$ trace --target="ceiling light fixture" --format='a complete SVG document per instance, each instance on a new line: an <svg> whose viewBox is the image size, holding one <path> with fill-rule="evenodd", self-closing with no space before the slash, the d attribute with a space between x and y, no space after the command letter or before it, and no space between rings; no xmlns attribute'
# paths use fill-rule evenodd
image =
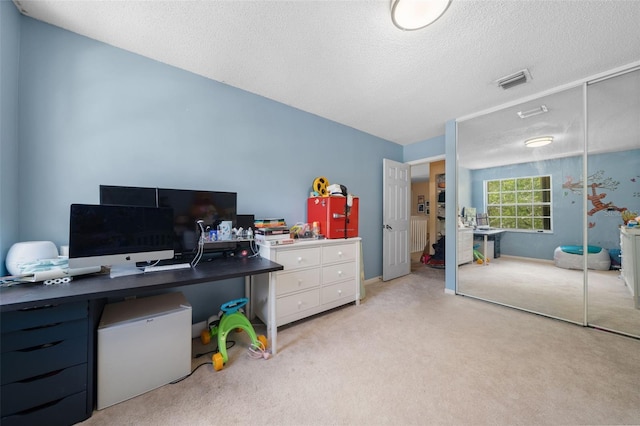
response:
<svg viewBox="0 0 640 426"><path fill-rule="evenodd" d="M541 136L543 137L538 137L526 140L525 141L524 143L526 147L531 148L544 146L549 144L553 142L553 137L551 136Z"/></svg>
<svg viewBox="0 0 640 426"><path fill-rule="evenodd" d="M451 0L391 0L391 17L395 26L402 30L407 31L417 30L425 27L436 21L446 10L451 2Z"/></svg>
<svg viewBox="0 0 640 426"><path fill-rule="evenodd" d="M541 105L540 107L536 108L526 111L519 111L518 110L517 115L522 119L528 118L534 116L548 112L548 107L547 109L546 105Z"/></svg>

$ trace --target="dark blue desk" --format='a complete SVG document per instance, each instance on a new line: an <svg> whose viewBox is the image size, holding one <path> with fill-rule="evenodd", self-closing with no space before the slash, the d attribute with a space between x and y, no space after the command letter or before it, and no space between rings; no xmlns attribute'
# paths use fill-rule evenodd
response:
<svg viewBox="0 0 640 426"><path fill-rule="evenodd" d="M196 268L155 272L112 278L108 275L76 276L70 283L45 286L41 283L26 283L0 288L0 325L2 338L0 364L2 371L1 412L3 425L27 424L70 425L91 417L95 405L96 355L96 333L103 307L108 298L141 295L147 292L243 277L247 288L250 284L250 277L285 269L282 265L260 257L250 258L231 257L200 263ZM267 325L275 354L276 327Z"/></svg>
<svg viewBox="0 0 640 426"><path fill-rule="evenodd" d="M29 307L105 298L135 296L145 292L242 277L247 277L282 270L284 266L260 257L250 258L229 257L201 263L195 268L154 272L143 274L130 275L117 278L110 278L108 274L96 275L76 276L69 284L59 284L46 286L41 283L25 283L8 287L0 288L0 312L13 311Z"/></svg>

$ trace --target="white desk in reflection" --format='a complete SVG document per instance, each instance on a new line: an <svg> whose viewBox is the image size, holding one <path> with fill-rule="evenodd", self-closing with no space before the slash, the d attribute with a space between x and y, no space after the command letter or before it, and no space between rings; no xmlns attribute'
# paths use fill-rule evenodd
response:
<svg viewBox="0 0 640 426"><path fill-rule="evenodd" d="M485 257L489 258L488 253L488 241L490 237L494 240L494 249L493 258L496 258L500 257L500 242L501 234L505 232L505 229L493 228L486 229L474 229L473 233L475 237L476 236L483 236L483 253ZM488 262L484 262L484 265L488 265Z"/></svg>

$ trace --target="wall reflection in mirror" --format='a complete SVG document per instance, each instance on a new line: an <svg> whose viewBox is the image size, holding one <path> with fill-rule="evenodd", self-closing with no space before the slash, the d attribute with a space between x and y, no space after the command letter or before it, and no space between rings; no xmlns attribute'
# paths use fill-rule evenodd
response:
<svg viewBox="0 0 640 426"><path fill-rule="evenodd" d="M591 325L640 338L640 314L637 284L629 276L639 276L638 272L621 274L621 229L629 218L640 215L640 70L634 69L605 78L457 122L457 156L459 224L457 239L458 254L457 293L584 325ZM630 262L630 256L639 256L627 243L622 254L626 261L625 273L639 264ZM533 147L525 145L525 141L546 136L552 142Z"/></svg>
<svg viewBox="0 0 640 426"><path fill-rule="evenodd" d="M638 251L633 249L632 243L640 248L640 230L621 227L640 214L640 69L589 84L587 88L587 138L588 166L586 184L588 244L609 248L615 273L589 268L587 284L588 292L588 323L597 327L621 332L640 337L640 306L638 302L638 288L640 259ZM620 253L622 238L626 239L623 249L624 267L622 271Z"/></svg>

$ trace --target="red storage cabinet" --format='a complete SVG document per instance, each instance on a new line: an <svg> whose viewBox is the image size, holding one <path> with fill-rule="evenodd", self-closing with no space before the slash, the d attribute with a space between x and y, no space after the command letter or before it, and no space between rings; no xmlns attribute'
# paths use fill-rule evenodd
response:
<svg viewBox="0 0 640 426"><path fill-rule="evenodd" d="M311 225L315 222L320 223L320 234L322 234L327 238L332 239L358 237L359 199L353 196L353 202L345 217L345 209L347 198L342 196L330 196L328 197L314 197L308 198L307 205L307 222Z"/></svg>

